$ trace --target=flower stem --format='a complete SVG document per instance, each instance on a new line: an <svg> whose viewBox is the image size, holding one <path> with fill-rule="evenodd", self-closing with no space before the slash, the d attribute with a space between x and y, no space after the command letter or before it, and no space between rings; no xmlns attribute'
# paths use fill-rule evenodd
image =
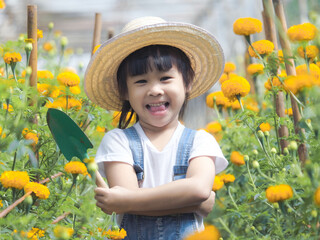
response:
<svg viewBox="0 0 320 240"><path fill-rule="evenodd" d="M274 119L275 129L277 141L278 147L278 152L280 153L281 151L280 142L278 130L278 125L276 117L277 116L276 109L276 95L277 93L273 91L274 101Z"/></svg>
<svg viewBox="0 0 320 240"><path fill-rule="evenodd" d="M244 109L241 101L241 97L242 96L238 95L236 97L239 102L239 103L241 107L242 111L244 111Z"/></svg>
<svg viewBox="0 0 320 240"><path fill-rule="evenodd" d="M223 219L220 218L222 217L218 218L218 219L221 224L230 235L231 235L232 239L235 239L237 237L235 235L226 224L223 220Z"/></svg>
<svg viewBox="0 0 320 240"><path fill-rule="evenodd" d="M256 191L256 187L253 179L249 168L249 162L246 163L249 176L250 179L252 183L252 185L254 189L254 191Z"/></svg>
<svg viewBox="0 0 320 240"><path fill-rule="evenodd" d="M231 193L230 188L232 187L228 186L227 188L228 190L228 194L230 197L233 203L233 204L238 211L239 209Z"/></svg>

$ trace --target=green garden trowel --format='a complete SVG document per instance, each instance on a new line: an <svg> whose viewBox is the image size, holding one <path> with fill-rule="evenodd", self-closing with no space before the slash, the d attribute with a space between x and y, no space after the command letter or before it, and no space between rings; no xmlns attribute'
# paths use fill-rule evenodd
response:
<svg viewBox="0 0 320 240"><path fill-rule="evenodd" d="M93 145L89 139L76 123L71 119L68 115L61 111L53 108L49 108L47 112L47 123L52 135L60 150L67 160L70 161L74 157L78 157L83 163L84 159L88 158L87 149L93 148ZM96 184L100 187L108 187L101 176L98 171L95 171Z"/></svg>

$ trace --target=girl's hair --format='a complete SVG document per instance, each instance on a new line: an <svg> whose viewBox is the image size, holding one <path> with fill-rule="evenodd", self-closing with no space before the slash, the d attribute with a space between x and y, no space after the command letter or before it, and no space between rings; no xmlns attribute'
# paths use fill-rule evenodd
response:
<svg viewBox="0 0 320 240"><path fill-rule="evenodd" d="M118 91L123 103L118 127L122 130L128 126L134 115L134 111L131 106L128 100L122 99L128 94L127 81L127 76L135 76L145 74L154 67L159 71L167 71L171 69L174 64L182 75L185 87L188 88L194 79L194 72L191 66L190 60L183 51L175 47L164 45L150 45L139 49L132 53L123 60L118 69L117 74ZM183 118L184 111L187 103L188 93L186 93L185 100L179 114L179 119ZM136 121L140 120L136 114Z"/></svg>

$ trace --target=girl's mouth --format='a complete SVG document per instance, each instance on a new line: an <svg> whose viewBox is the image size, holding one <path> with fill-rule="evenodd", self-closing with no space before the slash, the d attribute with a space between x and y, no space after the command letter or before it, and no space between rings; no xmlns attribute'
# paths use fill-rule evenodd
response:
<svg viewBox="0 0 320 240"><path fill-rule="evenodd" d="M169 106L169 102L159 102L161 103L156 103L148 104L147 103L146 108L153 113L161 112L166 110L168 107Z"/></svg>

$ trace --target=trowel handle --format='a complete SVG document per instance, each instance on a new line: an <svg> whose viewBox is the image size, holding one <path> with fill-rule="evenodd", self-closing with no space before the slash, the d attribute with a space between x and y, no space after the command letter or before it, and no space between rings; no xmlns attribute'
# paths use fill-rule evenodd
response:
<svg viewBox="0 0 320 240"><path fill-rule="evenodd" d="M96 185L99 187L109 188L108 186L98 171L95 172L96 176Z"/></svg>

